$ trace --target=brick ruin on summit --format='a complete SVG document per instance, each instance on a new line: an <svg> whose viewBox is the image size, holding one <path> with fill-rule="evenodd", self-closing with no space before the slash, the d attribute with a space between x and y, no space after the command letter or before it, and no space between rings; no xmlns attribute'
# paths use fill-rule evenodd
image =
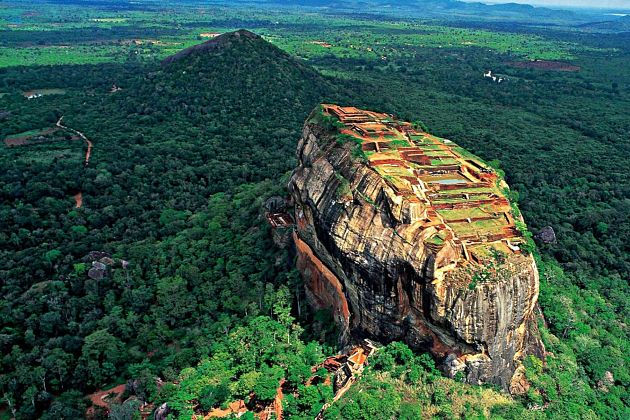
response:
<svg viewBox="0 0 630 420"><path fill-rule="evenodd" d="M439 138L423 131L411 123L398 120L391 115L348 107L324 104L323 113L336 118L343 126L339 131L360 141L369 164L409 206L410 220L423 220L421 228L433 227L436 233L424 243L430 246L433 242L437 248L446 241L452 240L461 246L463 257L470 263L482 263L492 249L507 253L520 253L521 234L516 228L510 204L502 190L507 187L494 171L480 160L449 140Z"/></svg>

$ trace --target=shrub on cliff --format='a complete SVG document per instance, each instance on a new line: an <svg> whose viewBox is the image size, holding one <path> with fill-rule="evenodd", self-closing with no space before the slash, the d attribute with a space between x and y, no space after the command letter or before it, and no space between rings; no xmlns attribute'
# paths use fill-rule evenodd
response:
<svg viewBox="0 0 630 420"><path fill-rule="evenodd" d="M476 418L489 417L492 408L504 406L514 407L514 412L524 413L524 408L513 401L507 396L488 387L470 386L458 381L442 377L433 360L428 354L415 354L405 343L393 342L379 349L369 360L369 364L360 380L338 401L325 412L325 419L385 419L398 418L402 419L429 418L456 418L472 416Z"/></svg>

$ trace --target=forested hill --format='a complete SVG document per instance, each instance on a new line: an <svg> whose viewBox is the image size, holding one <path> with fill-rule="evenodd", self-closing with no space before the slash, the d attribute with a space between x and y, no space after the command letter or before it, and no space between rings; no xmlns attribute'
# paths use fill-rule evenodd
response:
<svg viewBox="0 0 630 420"><path fill-rule="evenodd" d="M307 114L320 101L346 101L343 89L260 38L242 32L221 36L225 48L197 51L191 56L165 64L84 67L76 66L49 67L44 71L21 69L6 79L13 91L2 103L6 113L0 136L22 131L30 124L53 126L61 114L66 125L82 131L95 143L89 167L82 168L80 143L57 143L70 151L46 154L44 145L5 149L0 157L3 170L0 207L1 349L0 380L5 406L19 418L80 418L85 410L84 394L134 378L140 379L138 391L149 400L156 398L154 376L173 381L180 370L196 364L226 334L260 315L269 315L274 304L290 305L286 256L272 246L268 227L261 217L261 204L270 195L285 194L282 176L294 166L295 143ZM73 86L71 95L39 98L36 107L18 93L22 83L54 84L67 79ZM102 278L88 275L91 265L105 256L112 259ZM79 190L83 195L82 208L75 208L72 197ZM112 81L123 89L109 94Z"/></svg>
<svg viewBox="0 0 630 420"><path fill-rule="evenodd" d="M148 73L144 79L135 84L132 91L120 96L121 106L135 109L137 119L164 124L174 137L181 137L191 130L202 130L201 136L209 141L202 149L212 148L214 152L208 158L215 162L216 177L211 184L214 191L227 191L244 182L278 176L290 169L289 160L294 157L295 138L310 107L322 98L343 96L344 89L253 33L243 30L225 34L198 46L183 51L163 61L160 69ZM184 120L189 127L179 126Z"/></svg>

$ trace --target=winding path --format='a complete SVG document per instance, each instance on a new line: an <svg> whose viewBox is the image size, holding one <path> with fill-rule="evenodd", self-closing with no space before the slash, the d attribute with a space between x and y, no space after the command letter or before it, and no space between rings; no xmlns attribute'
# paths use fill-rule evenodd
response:
<svg viewBox="0 0 630 420"><path fill-rule="evenodd" d="M85 157L84 166L87 167L89 163L90 158L93 145L91 141L81 132L72 128L65 126L61 124L63 117L62 115L56 123L56 127L70 131L76 134L84 140L87 145L87 149Z"/></svg>
<svg viewBox="0 0 630 420"><path fill-rule="evenodd" d="M84 162L84 167L88 166L91 153L93 145L91 141L81 132L72 128L65 126L61 123L63 118L62 115L56 123L57 127L74 133L84 140L87 146L87 149ZM73 196L75 203L75 208L81 208L83 203L82 192L80 191Z"/></svg>

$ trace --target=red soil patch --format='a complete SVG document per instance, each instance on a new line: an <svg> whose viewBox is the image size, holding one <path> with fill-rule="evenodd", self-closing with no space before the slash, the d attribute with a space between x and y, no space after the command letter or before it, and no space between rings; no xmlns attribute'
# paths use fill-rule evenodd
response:
<svg viewBox="0 0 630 420"><path fill-rule="evenodd" d="M403 161L396 159L381 159L379 160L374 160L369 162L370 166L374 167L377 166L391 165L395 166L404 167L408 167L408 165Z"/></svg>
<svg viewBox="0 0 630 420"><path fill-rule="evenodd" d="M66 91L64 89L56 88L47 88L45 89L37 89L25 91L23 92L23 96L27 98L58 94L65 94ZM67 46L61 46L67 48L69 47Z"/></svg>
<svg viewBox="0 0 630 420"><path fill-rule="evenodd" d="M274 401L275 409L275 416L277 420L281 420L282 418L283 409L282 405L282 401L284 397L282 389L282 387L284 384L285 380L283 379L280 383L278 388L277 389L277 393Z"/></svg>
<svg viewBox="0 0 630 420"><path fill-rule="evenodd" d="M209 412L203 419L218 418L222 418L227 417L233 414L241 414L248 411L245 404L244 400L238 400L229 404L228 408L224 409L216 408Z"/></svg>
<svg viewBox="0 0 630 420"><path fill-rule="evenodd" d="M569 72L577 72L581 70L581 67L562 62L541 60L536 60L534 61L529 61L511 62L505 63L510 66L520 68L529 68L545 70L549 70Z"/></svg>
<svg viewBox="0 0 630 420"><path fill-rule="evenodd" d="M16 146L20 146L28 144L28 138L12 138L10 139L8 138L3 140L6 146L11 147Z"/></svg>
<svg viewBox="0 0 630 420"><path fill-rule="evenodd" d="M79 192L73 196L74 199L76 204L75 205L76 208L81 208L82 206L82 192Z"/></svg>
<svg viewBox="0 0 630 420"><path fill-rule="evenodd" d="M363 365L367 359L367 355L364 353L363 349L359 348L358 351L348 358L348 360L356 365Z"/></svg>
<svg viewBox="0 0 630 420"><path fill-rule="evenodd" d="M100 390L88 396L92 404L92 407L88 408L86 415L89 417L94 414L94 407L101 407L105 409L105 410L109 410L109 404L114 400L118 400L127 387L123 384L122 384L107 390ZM115 395L111 398L109 398L110 393Z"/></svg>
<svg viewBox="0 0 630 420"><path fill-rule="evenodd" d="M331 44L323 41L313 41L310 43L321 46L325 48L331 48L332 46Z"/></svg>

